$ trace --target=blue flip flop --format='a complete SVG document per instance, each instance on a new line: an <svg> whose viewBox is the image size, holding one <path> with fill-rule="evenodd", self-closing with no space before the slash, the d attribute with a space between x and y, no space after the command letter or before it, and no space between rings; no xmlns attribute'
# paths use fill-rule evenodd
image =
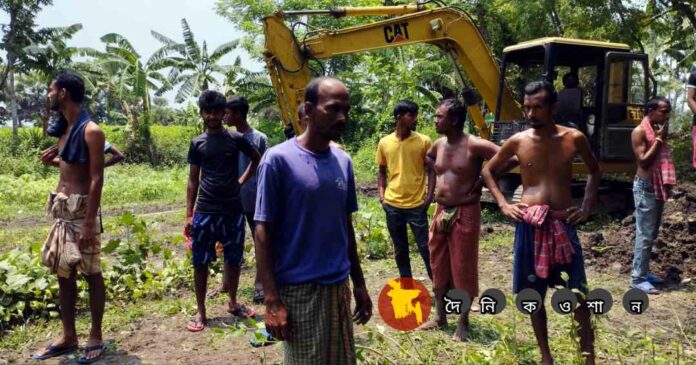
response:
<svg viewBox="0 0 696 365"><path fill-rule="evenodd" d="M64 355L75 351L79 348L77 345L62 347L56 346L50 343L46 348L43 354L35 354L31 357L36 360L43 360L58 356Z"/></svg>
<svg viewBox="0 0 696 365"><path fill-rule="evenodd" d="M647 273L646 276L646 280L652 284L664 284L664 279L661 278L651 273Z"/></svg>
<svg viewBox="0 0 696 365"><path fill-rule="evenodd" d="M106 344L100 344L102 345L98 345L88 346L83 349L83 355L82 355L76 360L78 364L90 364L97 361L101 359L106 349ZM96 357L89 359L85 357L89 351L94 351L96 350L101 350L101 352Z"/></svg>
<svg viewBox="0 0 696 365"><path fill-rule="evenodd" d="M660 294L660 290L654 287L651 283L647 281L643 281L643 282L632 284L631 287L642 291L647 294L655 295Z"/></svg>
<svg viewBox="0 0 696 365"><path fill-rule="evenodd" d="M268 333L266 329L259 329L254 332L250 340L250 344L254 347L260 347L272 345L277 343L277 340L269 333Z"/></svg>

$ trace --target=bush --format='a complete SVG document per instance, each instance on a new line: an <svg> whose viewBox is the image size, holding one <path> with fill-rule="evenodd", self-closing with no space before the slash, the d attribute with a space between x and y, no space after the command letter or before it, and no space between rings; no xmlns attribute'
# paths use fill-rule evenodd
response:
<svg viewBox="0 0 696 365"><path fill-rule="evenodd" d="M117 223L123 231L125 238L111 240L102 246L102 253L107 254L114 254L113 263L107 266L102 256L102 269L109 300L130 301L140 298L159 298L189 284L191 275L187 257L175 257L170 249L164 247L161 241L153 239L152 227L129 212L124 212ZM0 256L0 285L3 289L0 293L0 329L34 317L58 317L56 302L58 295L58 286L56 276L43 266L40 259L41 243L36 243L27 248L10 250ZM80 298L88 298L86 285L80 281Z"/></svg>

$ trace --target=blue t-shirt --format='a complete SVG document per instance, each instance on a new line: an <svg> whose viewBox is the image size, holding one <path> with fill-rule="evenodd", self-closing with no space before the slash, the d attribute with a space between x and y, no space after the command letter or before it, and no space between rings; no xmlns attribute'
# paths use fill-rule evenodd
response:
<svg viewBox="0 0 696 365"><path fill-rule="evenodd" d="M257 186L257 176L256 171L252 171L253 176L242 185L240 190L241 202L244 213L253 213L255 210L255 206ZM263 133L252 128L242 136L263 155L267 148L267 136ZM240 154L239 159L239 176L241 177L251 163L251 159L247 156L243 154Z"/></svg>
<svg viewBox="0 0 696 365"><path fill-rule="evenodd" d="M350 264L348 256L348 235L347 216L358 210L352 161L345 152L333 146L325 153L316 153L303 149L294 138L268 150L262 159L258 172L258 186L255 221L273 223L272 245L275 279L279 285L289 285L309 283L328 285L333 285L346 280L350 272Z"/></svg>

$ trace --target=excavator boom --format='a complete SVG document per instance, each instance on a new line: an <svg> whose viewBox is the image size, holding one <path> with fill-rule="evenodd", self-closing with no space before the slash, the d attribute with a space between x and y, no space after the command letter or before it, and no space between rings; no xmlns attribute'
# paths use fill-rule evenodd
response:
<svg viewBox="0 0 696 365"><path fill-rule="evenodd" d="M293 126L296 131L301 132L301 128L297 123L297 107L302 102L305 88L311 77L308 61L312 59L319 60L359 52L424 43L432 44L453 55L491 112L496 110L500 72L496 61L483 38L469 16L460 10L452 8L440 8L417 11L412 6L378 7L369 11L344 9L346 15L405 14L363 25L335 30L320 30L300 43L286 23L282 12L263 18L266 41L264 55L284 124ZM501 120L519 120L523 114L506 86L501 99ZM469 103L469 111L480 134L489 139L490 131L477 103Z"/></svg>

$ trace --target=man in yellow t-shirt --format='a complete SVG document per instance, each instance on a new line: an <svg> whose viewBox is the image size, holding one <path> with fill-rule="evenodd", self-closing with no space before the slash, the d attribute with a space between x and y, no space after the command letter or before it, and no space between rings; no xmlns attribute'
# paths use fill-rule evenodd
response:
<svg viewBox="0 0 696 365"><path fill-rule="evenodd" d="M416 132L418 112L418 106L410 100L402 100L396 103L393 112L396 124L395 132L382 138L379 142L376 155L376 161L379 168L378 179L379 197L386 214L387 226L394 245L395 259L401 277L412 277L407 230L407 223L414 234L419 252L424 262L429 277L432 278L428 245L428 233L429 227L427 213L428 208L433 199L434 185L434 170L426 164L426 154L432 144L429 137ZM426 178L428 188L426 193Z"/></svg>

